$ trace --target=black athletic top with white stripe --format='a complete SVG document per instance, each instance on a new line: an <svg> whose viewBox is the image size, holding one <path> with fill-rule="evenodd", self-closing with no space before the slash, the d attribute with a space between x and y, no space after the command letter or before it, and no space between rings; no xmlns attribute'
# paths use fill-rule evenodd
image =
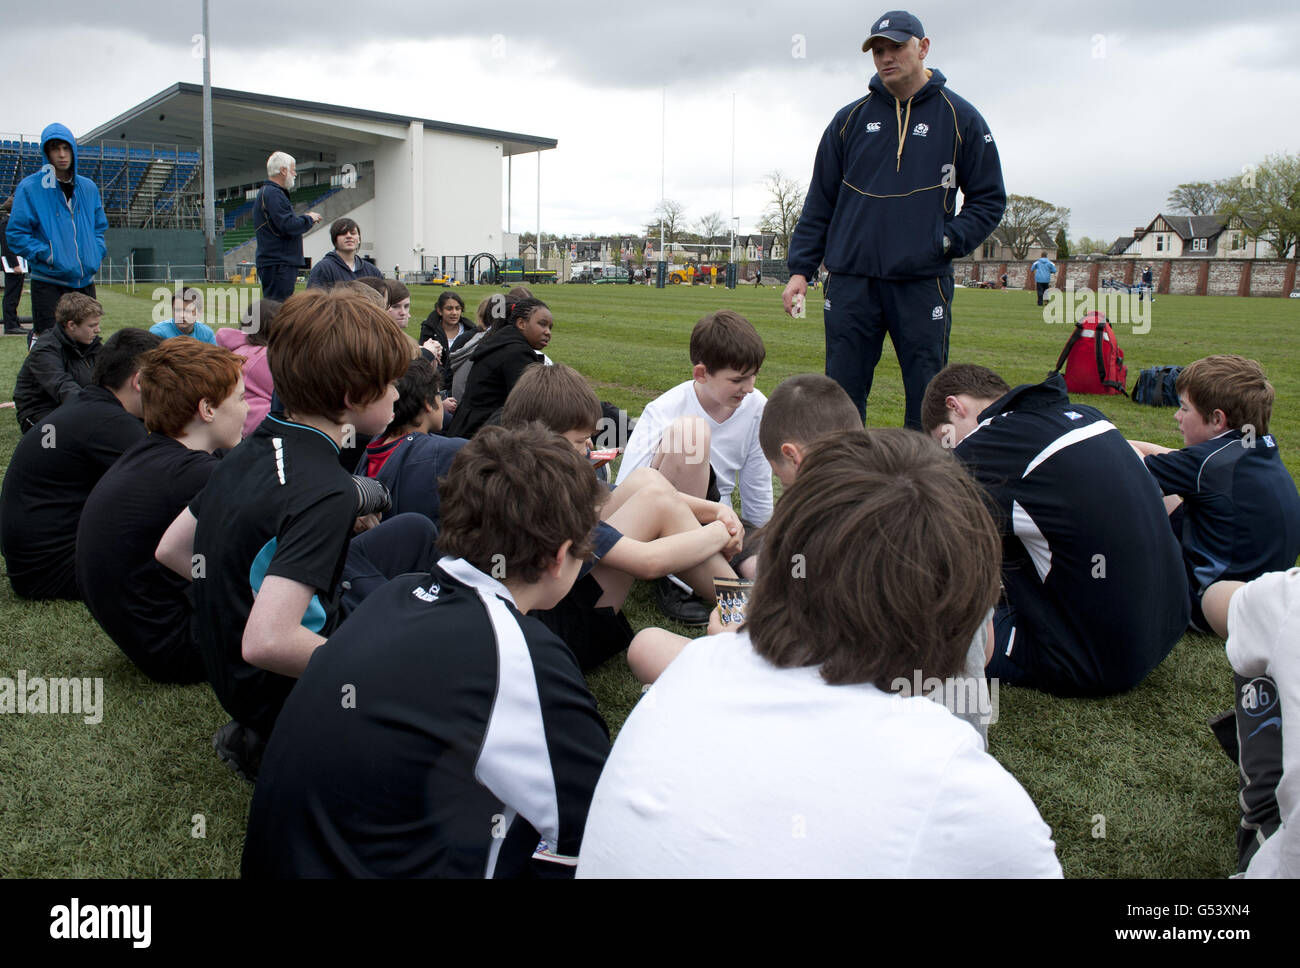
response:
<svg viewBox="0 0 1300 968"><path fill-rule="evenodd" d="M1185 503L1181 540L1191 594L1198 599L1209 585L1220 580L1250 581L1265 573L1290 569L1300 554L1300 496L1272 435L1247 436L1241 429L1233 429L1198 444L1146 458L1145 465L1165 493L1182 496Z"/></svg>
<svg viewBox="0 0 1300 968"><path fill-rule="evenodd" d="M264 758L251 810L243 859L243 876L296 877L492 877L572 875L591 797L609 750L608 732L570 650L537 620L518 612L506 587L461 559L443 558L431 573L401 576L371 594L315 654L282 710Z"/></svg>
<svg viewBox="0 0 1300 968"><path fill-rule="evenodd" d="M1052 374L1043 384L1018 386L980 413L978 426L957 445L955 453L990 494L1003 538L1003 584L1018 625L1014 660L1045 688L1062 695L1104 694L1132 688L1168 654L1187 626L1189 611L1179 545L1168 522L1157 485L1123 435L1095 408L1070 402L1061 374Z"/></svg>

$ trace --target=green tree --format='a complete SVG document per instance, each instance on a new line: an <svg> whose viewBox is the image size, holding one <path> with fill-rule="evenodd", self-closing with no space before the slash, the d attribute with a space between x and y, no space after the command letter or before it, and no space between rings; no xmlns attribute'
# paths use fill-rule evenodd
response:
<svg viewBox="0 0 1300 968"><path fill-rule="evenodd" d="M1094 239L1084 236L1073 242L1071 250L1074 257L1083 257L1093 253L1105 253L1109 251L1111 243L1101 239Z"/></svg>
<svg viewBox="0 0 1300 968"><path fill-rule="evenodd" d="M1059 228L1054 239L1057 251L1057 258L1062 260L1070 258L1070 249L1064 228Z"/></svg>
<svg viewBox="0 0 1300 968"><path fill-rule="evenodd" d="M1241 175L1217 183L1224 197L1221 213L1229 217L1236 216L1240 218L1247 236L1269 244L1278 258L1287 258L1300 240L1300 155L1280 154L1267 156L1259 165L1248 166Z"/></svg>

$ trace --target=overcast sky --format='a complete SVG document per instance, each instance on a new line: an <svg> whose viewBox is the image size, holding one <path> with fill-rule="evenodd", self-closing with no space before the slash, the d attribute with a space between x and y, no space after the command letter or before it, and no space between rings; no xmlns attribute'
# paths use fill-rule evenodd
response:
<svg viewBox="0 0 1300 968"><path fill-rule="evenodd" d="M688 223L712 210L739 217L742 231L754 229L764 206L763 176L776 168L807 184L818 139L837 109L861 96L874 70L860 46L877 11L858 3L820 1L719 3L430 3L414 0L280 4L211 0L212 81L215 86L358 107L557 138L559 149L542 153L541 229L558 233L631 232L646 224L662 194L685 205ZM1300 5L1293 0L1230 4L1200 0L957 3L931 0L912 8L933 42L926 65L944 72L950 87L981 111L998 140L1008 192L1037 196L1071 209L1070 235L1113 238L1151 220L1177 183L1228 176L1271 153L1300 151ZM4 16L6 96L0 130L36 135L52 119L84 133L177 81L202 82L192 38L202 28L199 0L166 7L151 0L66 0L54 9L28 3ZM536 155L515 160L512 229L536 228ZM735 100L734 210L732 199L732 96Z"/></svg>

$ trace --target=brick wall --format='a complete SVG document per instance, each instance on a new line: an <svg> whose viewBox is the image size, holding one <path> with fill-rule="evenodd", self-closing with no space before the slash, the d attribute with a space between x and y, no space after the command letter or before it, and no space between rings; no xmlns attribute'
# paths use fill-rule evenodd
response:
<svg viewBox="0 0 1300 968"><path fill-rule="evenodd" d="M1188 259L1150 261L1155 287L1158 293L1286 297L1297 284L1297 265L1294 260ZM1056 260L1058 271L1052 284L1059 289L1071 284L1075 289L1096 288L1103 280L1113 279L1126 284L1135 284L1140 281L1142 266L1149 264L1140 260L1115 258L1099 260ZM1035 290L1031 259L999 263L964 259L953 261L955 280L962 283L983 281L996 283L1004 271L1007 275L1009 288Z"/></svg>

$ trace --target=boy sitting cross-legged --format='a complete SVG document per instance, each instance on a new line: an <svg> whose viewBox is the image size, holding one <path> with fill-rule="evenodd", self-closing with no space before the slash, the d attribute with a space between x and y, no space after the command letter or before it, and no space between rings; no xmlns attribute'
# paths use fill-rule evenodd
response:
<svg viewBox="0 0 1300 968"><path fill-rule="evenodd" d="M1300 554L1300 495L1268 429L1275 393L1258 362L1234 355L1215 355L1195 361L1180 371L1176 385L1181 404L1175 416L1186 445L1180 451L1145 442L1132 442L1172 507L1171 523L1180 540L1187 575L1193 627L1205 632L1208 628L1201 611L1201 599L1207 586L1220 580L1250 581L1267 572L1290 569Z"/></svg>
<svg viewBox="0 0 1300 968"><path fill-rule="evenodd" d="M443 493L442 558L423 574L405 574L374 592L314 656L286 703L267 753L250 812L242 869L244 877L473 877L570 876L581 843L588 806L609 748L608 733L571 652L529 612L551 608L567 593L591 552L590 535L607 492L572 446L540 426L486 427L458 454Z"/></svg>
<svg viewBox="0 0 1300 968"><path fill-rule="evenodd" d="M445 417L440 391L439 369L436 364L422 358L412 361L397 385L398 395L392 422L384 432L367 446L358 472L377 479L389 489L392 503L390 515L408 512L422 513L437 525L439 521L439 480L449 472L454 457L466 443L466 439L443 437L439 433Z"/></svg>
<svg viewBox="0 0 1300 968"><path fill-rule="evenodd" d="M1064 379L1056 372L1041 383L1011 387L989 368L972 364L950 364L933 377L923 397L921 415L925 431L951 449L988 494L1003 541L1003 595L995 614L996 644L986 670L987 677L1064 696L1105 696L1133 689L1165 658L1182 636L1188 613L1177 544L1168 526L1158 490L1117 428L1098 409L1069 400Z"/></svg>
<svg viewBox="0 0 1300 968"><path fill-rule="evenodd" d="M91 384L96 361L102 347L99 334L103 310L99 302L79 291L61 296L55 310L55 326L36 338L19 371L13 393L15 409L21 432L25 434L48 413L77 396L83 388Z"/></svg>
<svg viewBox="0 0 1300 968"><path fill-rule="evenodd" d="M730 505L730 494L739 484L743 521L756 528L766 523L772 512L771 472L757 438L765 403L764 395L754 389L754 381L766 355L762 339L749 321L735 312L722 310L703 317L694 327L690 340L691 379L669 390L646 406L631 436L620 467L618 484L642 466L658 469L681 493ZM663 580L657 587L660 607L667 616L698 625L707 621L707 609L679 593L675 585Z"/></svg>
<svg viewBox="0 0 1300 968"><path fill-rule="evenodd" d="M124 328L111 335L96 360L92 384L48 414L17 443L6 469L0 497L0 546L6 561L9 580L16 594L29 599L81 599L75 572L76 537L85 502L97 482L127 450L147 435L142 420L139 357L160 344L160 338L142 329ZM75 292L60 299L60 307L70 298L88 299ZM53 339L53 334L46 331L39 340Z"/></svg>
<svg viewBox="0 0 1300 968"><path fill-rule="evenodd" d="M76 538L76 578L89 611L113 641L149 678L168 684L204 681L204 667L192 632L188 582L157 563L153 552L168 526L202 488L220 461L213 451L238 446L247 412L241 358L228 350L196 340L170 339L140 359L141 403L148 436L126 451L98 482L86 502Z"/></svg>
<svg viewBox="0 0 1300 968"><path fill-rule="evenodd" d="M173 317L156 323L150 329L154 334L166 339L182 336L188 336L200 341L212 344L217 344L216 332L201 320L203 305L203 298L200 290L193 288L185 288L174 293L172 297Z"/></svg>
<svg viewBox="0 0 1300 968"><path fill-rule="evenodd" d="M821 374L808 373L790 377L776 387L763 410L758 436L765 458L784 490L792 487L807 450L818 437L834 431L862 429L862 420L846 392L834 380ZM642 683L651 684L692 639L660 628L649 627L638 632L629 647L628 662L633 673ZM744 578L755 579L762 537L760 533L746 543L737 572ZM716 609L709 619L709 634L717 634L726 630Z"/></svg>
<svg viewBox="0 0 1300 968"><path fill-rule="evenodd" d="M310 657L341 621L341 614L371 586L389 577L424 566L432 559L433 524L417 515L398 516L352 540L355 519L372 511L356 481L339 466L339 447L349 434L377 434L392 420L393 384L410 363L407 338L382 309L343 286L331 290L308 290L286 299L270 338L267 357L284 411L273 413L214 470L207 484L166 532L157 550L157 559L193 583L196 635L210 683L233 721L213 738L220 757L245 778L254 779L261 751L284 701Z"/></svg>
<svg viewBox="0 0 1300 968"><path fill-rule="evenodd" d="M700 596L712 601L714 577L736 577L723 555L737 551L743 530L731 507L679 494L658 472L643 467L616 489L602 508L601 520L593 536L596 557L560 605L539 617L569 645L584 669L597 665L628 646L633 633L620 611L634 579L652 579L679 571ZM584 457L601 416L600 402L581 375L565 365L537 365L525 370L503 409L502 426L519 426L535 420L564 437Z"/></svg>

